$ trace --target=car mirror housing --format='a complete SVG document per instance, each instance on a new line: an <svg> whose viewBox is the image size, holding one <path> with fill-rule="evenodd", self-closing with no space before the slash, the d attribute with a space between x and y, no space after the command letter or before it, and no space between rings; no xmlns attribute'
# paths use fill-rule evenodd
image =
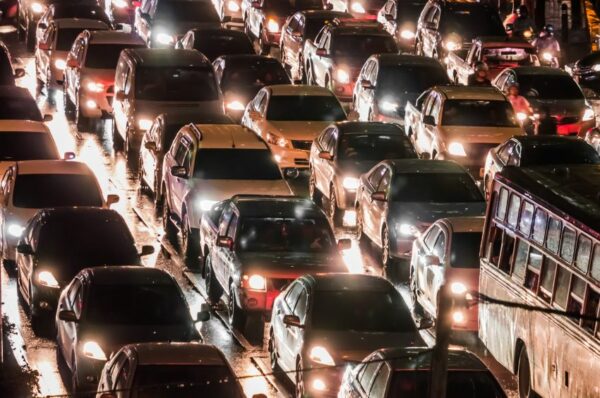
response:
<svg viewBox="0 0 600 398"><path fill-rule="evenodd" d="M79 68L79 62L74 58L69 58L67 61L67 67L74 68Z"/></svg>
<svg viewBox="0 0 600 398"><path fill-rule="evenodd" d="M440 259L438 256L434 255L426 255L424 258L424 262L426 266L438 266L441 264Z"/></svg>
<svg viewBox="0 0 600 398"><path fill-rule="evenodd" d="M150 245L143 245L139 254L141 257L152 254L155 252L154 246Z"/></svg>
<svg viewBox="0 0 600 398"><path fill-rule="evenodd" d="M53 120L53 116L50 114L45 114L43 117L43 121L45 122L49 122Z"/></svg>
<svg viewBox="0 0 600 398"><path fill-rule="evenodd" d="M170 171L173 176L181 178L187 178L188 176L188 171L185 167L181 166L173 166Z"/></svg>
<svg viewBox="0 0 600 398"><path fill-rule="evenodd" d="M196 322L205 322L209 320L210 318L210 306L208 303L204 303L202 304L201 305L200 310L197 314L196 318Z"/></svg>
<svg viewBox="0 0 600 398"><path fill-rule="evenodd" d="M226 248L230 250L233 248L233 241L231 237L225 236L218 236L217 239L216 243L218 247L221 247Z"/></svg>
<svg viewBox="0 0 600 398"><path fill-rule="evenodd" d="M31 245L23 243L21 244L20 244L16 247L16 251L21 254L26 255L33 255L34 253L33 249L32 249Z"/></svg>
<svg viewBox="0 0 600 398"><path fill-rule="evenodd" d="M119 195L113 194L108 194L107 197L106 202L108 207L109 207L113 204L117 203L120 199Z"/></svg>
<svg viewBox="0 0 600 398"><path fill-rule="evenodd" d="M26 75L25 69L21 68L16 68L14 71L14 77L16 78L20 78Z"/></svg>
<svg viewBox="0 0 600 398"><path fill-rule="evenodd" d="M68 322L78 322L78 319L74 311L68 310L62 310L58 312L58 318L61 320Z"/></svg>
<svg viewBox="0 0 600 398"><path fill-rule="evenodd" d="M68 151L63 154L63 160L71 160L75 159L76 155L74 152L72 152Z"/></svg>
<svg viewBox="0 0 600 398"><path fill-rule="evenodd" d="M333 156L330 152L326 151L321 151L318 156L319 156L319 158L331 161L332 159L333 161Z"/></svg>
<svg viewBox="0 0 600 398"><path fill-rule="evenodd" d="M300 323L300 320L298 316L294 315L285 315L283 319L283 323L287 326L302 328L305 326Z"/></svg>
<svg viewBox="0 0 600 398"><path fill-rule="evenodd" d="M388 21L393 21L394 19L393 15L389 14L385 14L385 19Z"/></svg>
<svg viewBox="0 0 600 398"><path fill-rule="evenodd" d="M423 317L416 321L416 325L418 330L422 330L429 329L434 326L434 322L431 318Z"/></svg>
<svg viewBox="0 0 600 398"><path fill-rule="evenodd" d="M352 243L350 239L345 238L341 238L343 239L338 240L337 245L338 250L341 251L350 249L352 247Z"/></svg>
<svg viewBox="0 0 600 398"><path fill-rule="evenodd" d="M386 193L381 191L379 191L371 194L371 199L374 201L386 201Z"/></svg>

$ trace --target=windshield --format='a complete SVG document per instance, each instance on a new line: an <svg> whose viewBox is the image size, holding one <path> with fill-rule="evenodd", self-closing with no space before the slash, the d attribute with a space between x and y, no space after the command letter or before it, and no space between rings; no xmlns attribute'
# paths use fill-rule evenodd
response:
<svg viewBox="0 0 600 398"><path fill-rule="evenodd" d="M351 15L339 12L340 13L333 14L329 17L322 18L308 17L305 18L304 37L305 40L314 40L319 32L327 23L331 23L335 18L340 18L351 17Z"/></svg>
<svg viewBox="0 0 600 398"><path fill-rule="evenodd" d="M15 182L13 198L13 203L14 207L39 209L43 208L79 206L93 206L98 207L103 205L103 199L102 194L94 176L90 175L76 174L20 174Z"/></svg>
<svg viewBox="0 0 600 398"><path fill-rule="evenodd" d="M253 218L243 218L236 240L238 250L246 252L287 252L318 253L333 252L335 245L335 241L329 225L326 219Z"/></svg>
<svg viewBox="0 0 600 398"><path fill-rule="evenodd" d="M194 49L202 52L205 56L211 60L223 55L227 55L231 54L235 55L240 54L255 54L252 44L246 35L224 34L225 33L215 34L206 33L202 32L201 34L195 34Z"/></svg>
<svg viewBox="0 0 600 398"><path fill-rule="evenodd" d="M386 53L397 53L398 49L394 40L391 36L378 34L379 35L363 35L355 33L351 35L336 35L332 41L331 55L335 57L354 57L366 59L373 54Z"/></svg>
<svg viewBox="0 0 600 398"><path fill-rule="evenodd" d="M279 62L273 61L258 60L251 62L245 62L242 64L231 67L225 68L221 82L221 86L224 91L238 89L244 86L251 86L262 87L266 85L283 84L290 84L290 81L285 71Z"/></svg>
<svg viewBox="0 0 600 398"><path fill-rule="evenodd" d="M272 121L339 121L347 119L344 111L336 97L332 95L315 96L309 95L287 95L279 96L272 96L270 100L267 112L266 119Z"/></svg>
<svg viewBox="0 0 600 398"><path fill-rule="evenodd" d="M483 202L483 198L473 179L466 173L426 173L416 174L399 174L395 175L392 182L391 195L392 202L414 202L437 203L474 202Z"/></svg>
<svg viewBox="0 0 600 398"><path fill-rule="evenodd" d="M202 149L197 152L195 161L193 177L201 179L253 180L282 180L281 173L271 153L268 149Z"/></svg>
<svg viewBox="0 0 600 398"><path fill-rule="evenodd" d="M505 36L506 34L499 16L495 9L484 7L474 7L467 9L450 10L444 13L440 22L440 30L444 36L453 33L460 35L463 42L471 39L480 36Z"/></svg>
<svg viewBox="0 0 600 398"><path fill-rule="evenodd" d="M322 0L263 0L263 9L267 10L281 16L288 16L299 10L323 10L323 4Z"/></svg>
<svg viewBox="0 0 600 398"><path fill-rule="evenodd" d="M108 24L110 23L109 19L102 8L97 6L88 5L64 4L66 5L56 4L55 9L53 17L55 19L71 18L75 18L99 20Z"/></svg>
<svg viewBox="0 0 600 398"><path fill-rule="evenodd" d="M355 133L342 135L339 141L338 148L338 154L339 160L372 161L377 161L387 159L418 158L412 145L401 130L398 134L363 134Z"/></svg>
<svg viewBox="0 0 600 398"><path fill-rule="evenodd" d="M179 290L174 283L120 283L116 280L114 284L92 284L89 296L89 302L87 308L86 320L93 323L105 324L128 324L137 326L148 325L185 325L191 320L188 308Z"/></svg>
<svg viewBox="0 0 600 398"><path fill-rule="evenodd" d="M589 54L583 57L577 64L581 67L588 67L600 63L600 51L596 51Z"/></svg>
<svg viewBox="0 0 600 398"><path fill-rule="evenodd" d="M520 166L526 166L550 164L600 164L600 156L593 147L582 140L574 140L569 142L541 143L524 147L520 162Z"/></svg>
<svg viewBox="0 0 600 398"><path fill-rule="evenodd" d="M506 396L493 377L490 373L481 371L457 371L449 369L447 378L446 398L505 398ZM431 377L431 372L428 370L412 370L410 371L395 371L392 377L388 395L390 397L415 398L419 398L428 396Z"/></svg>
<svg viewBox="0 0 600 398"><path fill-rule="evenodd" d="M116 69L118 59L122 50L129 48L142 48L146 47L142 45L122 44L93 44L88 47L85 62L85 66L89 68L108 69Z"/></svg>
<svg viewBox="0 0 600 398"><path fill-rule="evenodd" d="M378 77L377 86L378 95L382 97L387 96L396 97L403 94L410 93L420 93L433 86L438 85L449 84L448 76L441 66L421 65L396 65L382 67Z"/></svg>
<svg viewBox="0 0 600 398"><path fill-rule="evenodd" d="M219 92L212 68L200 67L144 67L139 69L136 80L135 85L136 98L141 100L160 101L215 101L219 99Z"/></svg>
<svg viewBox="0 0 600 398"><path fill-rule="evenodd" d="M490 67L497 68L501 68L534 65L534 60L533 56L534 52L533 48L505 47L497 47L495 48L484 48L482 58Z"/></svg>
<svg viewBox="0 0 600 398"><path fill-rule="evenodd" d="M146 365L138 366L135 373L132 390L132 398L161 398L175 395L179 398L218 397L224 397L241 398L239 387L234 376L227 366L203 365L170 365Z"/></svg>
<svg viewBox="0 0 600 398"><path fill-rule="evenodd" d="M518 127L513 108L508 101L470 100L446 100L444 104L443 115L441 124L445 126L480 126L503 127Z"/></svg>
<svg viewBox="0 0 600 398"><path fill-rule="evenodd" d="M400 1L396 3L397 11L396 13L398 21L404 21L412 23L414 29L414 26L418 20L426 2L410 2Z"/></svg>
<svg viewBox="0 0 600 398"><path fill-rule="evenodd" d="M60 159L54 142L50 134L44 133L5 132L0 133L0 161L42 160L47 160Z"/></svg>
<svg viewBox="0 0 600 398"><path fill-rule="evenodd" d="M56 51L69 51L71 48L75 39L85 28L62 28L57 30Z"/></svg>
<svg viewBox="0 0 600 398"><path fill-rule="evenodd" d="M525 97L535 99L574 100L583 100L584 96L578 85L570 76L535 74L529 74L525 75L520 75L518 79L520 91Z"/></svg>
<svg viewBox="0 0 600 398"><path fill-rule="evenodd" d="M458 233L453 233L451 243L450 263L453 268L479 268L480 264L479 259L479 251L481 242L482 234L481 232L462 232Z"/></svg>
<svg viewBox="0 0 600 398"><path fill-rule="evenodd" d="M29 120L41 122L43 120L39 109L33 98L16 98L8 96L2 98L2 106L0 106L0 120Z"/></svg>
<svg viewBox="0 0 600 398"><path fill-rule="evenodd" d="M219 17L211 1L159 1L155 15L155 19L160 20L167 20L173 22L182 22L184 21L201 23L206 22L214 22L218 24L220 21Z"/></svg>
<svg viewBox="0 0 600 398"><path fill-rule="evenodd" d="M311 327L320 330L371 332L389 333L398 332L417 332L409 310L398 292L394 288L383 291L372 291L355 289L339 291L316 291L313 302L318 304L313 307L312 314Z"/></svg>

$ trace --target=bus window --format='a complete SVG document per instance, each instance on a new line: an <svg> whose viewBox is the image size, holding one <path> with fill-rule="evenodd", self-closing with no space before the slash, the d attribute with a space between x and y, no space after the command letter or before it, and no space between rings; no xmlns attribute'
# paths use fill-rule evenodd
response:
<svg viewBox="0 0 600 398"><path fill-rule="evenodd" d="M562 308L566 308L567 301L569 289L570 277L570 273L562 267L558 267L558 272L556 282L556 288L554 298L554 304L555 304Z"/></svg>
<svg viewBox="0 0 600 398"><path fill-rule="evenodd" d="M527 260L529 246L525 240L519 240L513 268L512 275L518 277L519 281L524 279Z"/></svg>
<svg viewBox="0 0 600 398"><path fill-rule="evenodd" d="M538 294L543 300L549 303L551 300L553 291L553 287L556 269L556 263L552 259L545 257L543 268L541 274L541 284L539 289Z"/></svg>
<svg viewBox="0 0 600 398"><path fill-rule="evenodd" d="M586 284L584 280L574 276L572 284L572 288L567 307L567 312L572 312L578 314L582 314L583 302ZM571 320L579 324L579 317L570 317Z"/></svg>
<svg viewBox="0 0 600 398"><path fill-rule="evenodd" d="M579 242L577 248L577 253L575 263L576 267L585 274L587 274L591 253L592 243L590 239L580 234L579 238Z"/></svg>
<svg viewBox="0 0 600 398"><path fill-rule="evenodd" d="M535 249L536 248L531 247L530 250L525 280L525 287L535 293L538 291L538 287L540 279L540 274L542 263L543 258L542 253Z"/></svg>
<svg viewBox="0 0 600 398"><path fill-rule="evenodd" d="M494 224L488 236L488 241L486 249L486 256L487 260L497 267L499 265L499 261L501 250L501 246L503 234L502 233L503 231Z"/></svg>
<svg viewBox="0 0 600 398"><path fill-rule="evenodd" d="M562 224L560 220L553 217L550 217L547 237L546 242L546 246L551 252L557 253L559 245L561 232L562 228Z"/></svg>
<svg viewBox="0 0 600 398"><path fill-rule="evenodd" d="M537 243L543 244L545 236L546 228L547 221L548 217L546 212L538 208L535 213L533 231L533 238Z"/></svg>
<svg viewBox="0 0 600 398"><path fill-rule="evenodd" d="M596 281L600 281L600 245L596 244L594 248L594 252L592 264L591 269L591 275Z"/></svg>
<svg viewBox="0 0 600 398"><path fill-rule="evenodd" d="M584 315L591 317L598 317L598 308L600 300L600 294L588 287L588 297L586 301ZM583 320L582 325L584 329L593 334L595 329L595 320Z"/></svg>
<svg viewBox="0 0 600 398"><path fill-rule="evenodd" d="M512 256L513 255L515 239L504 232L504 235L499 264L499 269L506 273L510 273Z"/></svg>
<svg viewBox="0 0 600 398"><path fill-rule="evenodd" d="M510 204L508 214L508 223L512 228L516 229L517 225L517 223L520 207L521 202L521 198L514 194L512 196L511 194Z"/></svg>
<svg viewBox="0 0 600 398"><path fill-rule="evenodd" d="M508 192L505 188L501 188L497 207L496 210L496 218L503 221L505 217L508 198Z"/></svg>
<svg viewBox="0 0 600 398"><path fill-rule="evenodd" d="M533 215L534 205L528 202L525 202L522 209L519 227L520 230L524 235L529 236L531 229Z"/></svg>
<svg viewBox="0 0 600 398"><path fill-rule="evenodd" d="M569 263L573 262L574 253L575 249L576 233L573 229L565 228L563 232L563 236L561 250L561 257Z"/></svg>

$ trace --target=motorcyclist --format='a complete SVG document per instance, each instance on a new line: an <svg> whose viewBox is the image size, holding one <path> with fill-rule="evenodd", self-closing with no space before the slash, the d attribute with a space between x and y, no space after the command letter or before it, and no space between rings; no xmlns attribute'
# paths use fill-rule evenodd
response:
<svg viewBox="0 0 600 398"><path fill-rule="evenodd" d="M530 38L532 33L534 30L534 23L529 16L527 7L525 5L521 5L517 10L517 17L514 21L513 24L515 35L524 37L526 39Z"/></svg>
<svg viewBox="0 0 600 398"><path fill-rule="evenodd" d="M554 27L550 24L546 24L543 28L539 35L532 43L541 59L546 63L550 63L555 60L557 64L561 49L558 40L554 36ZM543 55L548 54L550 55Z"/></svg>
<svg viewBox="0 0 600 398"><path fill-rule="evenodd" d="M525 131L529 134L533 134L533 123L531 117L533 114L533 110L528 100L524 97L520 95L519 91L519 87L517 83L512 83L508 89L507 97L512 106L516 116L519 122Z"/></svg>
<svg viewBox="0 0 600 398"><path fill-rule="evenodd" d="M488 76L488 67L486 63L480 61L475 64L475 69L473 74L469 76L468 81L468 86L491 86L491 82Z"/></svg>

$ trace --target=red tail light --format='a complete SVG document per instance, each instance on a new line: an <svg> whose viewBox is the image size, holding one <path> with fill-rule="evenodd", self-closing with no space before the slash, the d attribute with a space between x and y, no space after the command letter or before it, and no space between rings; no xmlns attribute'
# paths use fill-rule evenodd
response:
<svg viewBox="0 0 600 398"><path fill-rule="evenodd" d="M132 3L133 7L137 8L141 6L141 1L133 1Z"/></svg>

